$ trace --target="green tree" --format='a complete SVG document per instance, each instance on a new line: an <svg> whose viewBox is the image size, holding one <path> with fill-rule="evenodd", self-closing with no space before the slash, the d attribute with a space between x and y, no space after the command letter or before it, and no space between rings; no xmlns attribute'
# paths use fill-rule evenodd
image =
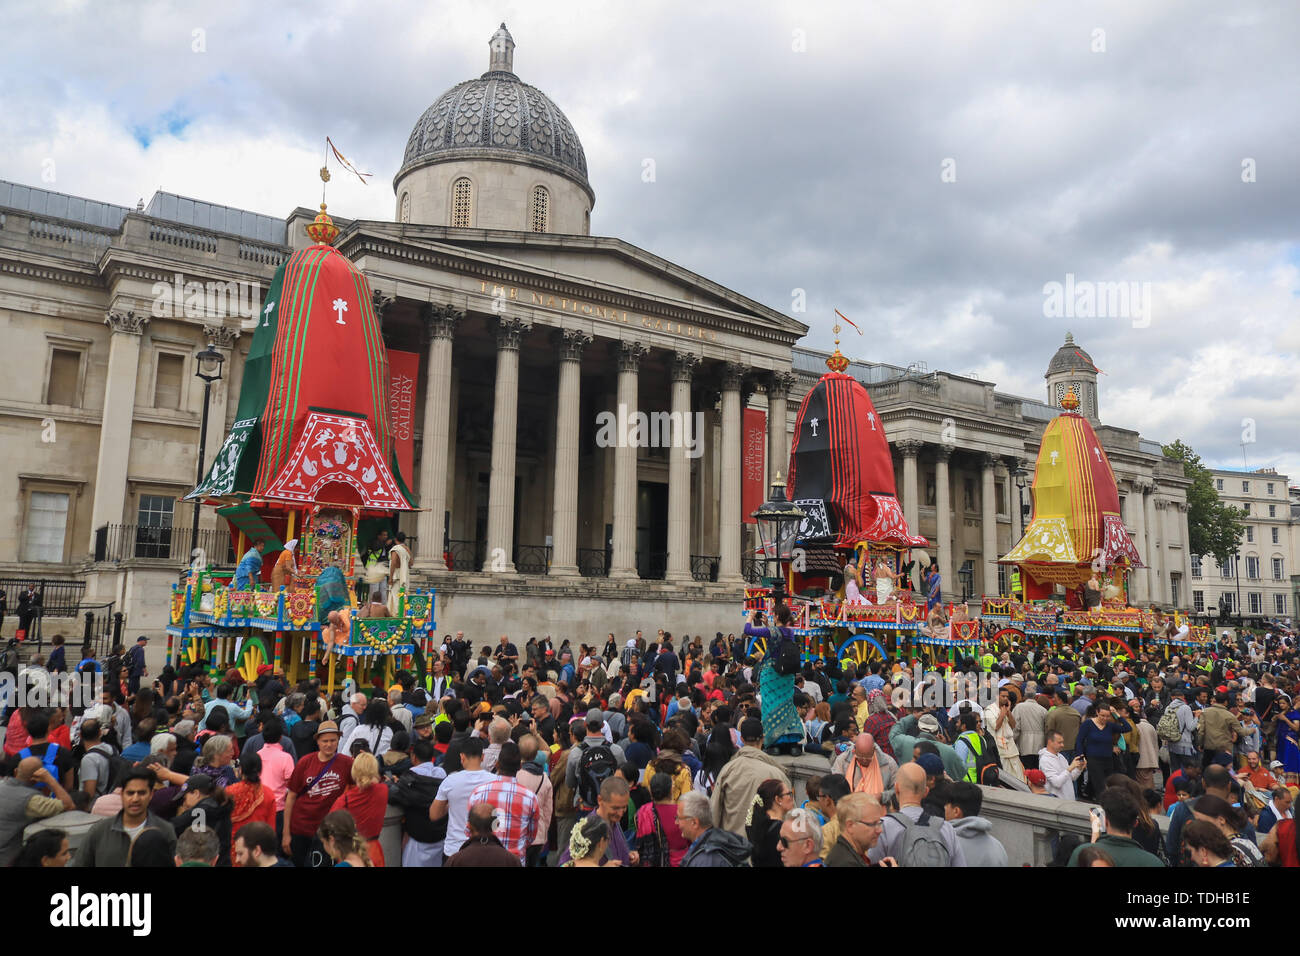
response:
<svg viewBox="0 0 1300 956"><path fill-rule="evenodd" d="M1180 439L1162 447L1164 457L1181 462L1185 475L1192 483L1187 493L1190 546L1193 554L1204 556L1213 555L1221 564L1237 552L1239 543L1244 533L1240 510L1234 506L1220 502L1210 471L1202 464L1199 456Z"/></svg>

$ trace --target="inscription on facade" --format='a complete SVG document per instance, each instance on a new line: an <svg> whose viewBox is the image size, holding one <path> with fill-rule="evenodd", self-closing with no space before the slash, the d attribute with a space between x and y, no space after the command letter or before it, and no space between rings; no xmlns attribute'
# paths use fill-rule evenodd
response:
<svg viewBox="0 0 1300 956"><path fill-rule="evenodd" d="M481 292L499 301L524 303L533 306L596 318L627 325L636 325L648 330L669 333L704 341L717 342L717 336L715 331L687 323L632 313L614 306L605 306L567 296L558 296L542 291L538 291L480 281Z"/></svg>

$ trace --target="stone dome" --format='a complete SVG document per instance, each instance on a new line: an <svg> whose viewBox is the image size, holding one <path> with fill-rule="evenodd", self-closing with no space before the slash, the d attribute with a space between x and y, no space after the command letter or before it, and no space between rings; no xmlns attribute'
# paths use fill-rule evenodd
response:
<svg viewBox="0 0 1300 956"><path fill-rule="evenodd" d="M555 103L540 90L520 80L513 72L514 41L503 23L491 39L489 70L476 79L466 80L444 93L421 115L410 135L401 167L394 180L395 186L407 173L421 166L459 160L497 160L526 163L561 175L578 184L594 203L594 195L587 178L587 166L583 147L571 123Z"/></svg>
<svg viewBox="0 0 1300 956"><path fill-rule="evenodd" d="M1045 377L1049 377L1058 373L1074 371L1083 371L1096 374L1096 367L1090 355L1076 345L1071 333L1067 332L1064 343L1053 356L1049 363Z"/></svg>

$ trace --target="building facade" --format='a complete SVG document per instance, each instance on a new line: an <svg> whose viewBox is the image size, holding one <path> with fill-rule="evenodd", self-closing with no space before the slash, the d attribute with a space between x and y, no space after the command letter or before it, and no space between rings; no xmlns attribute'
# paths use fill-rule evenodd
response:
<svg viewBox="0 0 1300 956"><path fill-rule="evenodd" d="M1213 608L1235 617L1290 617L1296 608L1292 576L1296 571L1297 523L1287 477L1271 469L1246 470L1212 469L1211 476L1220 499L1225 504L1240 510L1244 533L1235 556L1222 564L1214 557L1193 556L1192 575L1192 601L1194 609L1209 613Z"/></svg>
<svg viewBox="0 0 1300 956"><path fill-rule="evenodd" d="M406 478L422 509L400 519L415 544L417 579L439 587L439 629L486 637L499 632L593 637L664 625L678 634L736 630L741 587L757 573L742 491L785 472L797 405L825 369L825 354L795 347L807 325L617 238L589 235L594 196L578 135L554 102L514 75L514 42L503 26L490 38L488 71L445 92L416 122L394 185L394 222L333 219L343 231L334 244L368 276L388 349L418 355L411 414L414 468ZM245 356L276 266L309 241L302 230L316 212L301 207L282 219L161 192L135 209L0 181L0 322L7 347L0 357L0 431L4 444L0 574L86 578L86 601L113 602L137 633L161 632L167 591L198 543L201 559L221 564L234 554L213 512L179 502L214 455L232 424ZM1004 394L991 383L943 372L856 362L848 370L867 386L893 446L897 486L909 525L931 540L951 596L1006 592L998 561L1023 531L1038 441L1068 388L1075 389L1115 468L1126 525L1148 567L1134 576L1136 601L1186 606L1194 567L1187 547L1186 482L1179 467L1133 430L1100 423L1096 368L1070 337L1047 364L1045 402ZM223 377L208 389L195 377L197 352L210 346L225 358ZM620 415L639 411L666 427L633 438ZM757 434L748 411L764 413Z"/></svg>

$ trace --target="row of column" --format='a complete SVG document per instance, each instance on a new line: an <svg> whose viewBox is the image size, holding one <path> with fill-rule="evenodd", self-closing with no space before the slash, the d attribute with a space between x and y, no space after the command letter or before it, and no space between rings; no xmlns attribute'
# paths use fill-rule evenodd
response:
<svg viewBox="0 0 1300 956"><path fill-rule="evenodd" d="M493 324L497 349L485 572L513 573L513 519L520 340L532 327L523 319L502 317ZM554 471L551 576L578 575L577 550L581 359L593 337L578 330L563 330L557 336L559 366ZM425 403L425 432L421 460L419 537L422 542L442 541L441 519L446 509L452 374L452 345L456 324L464 315L451 309L426 306L422 312L428 343L428 384ZM729 362L721 368L721 415L719 583L741 585L741 418L748 368ZM637 446L621 440L615 448L612 551L609 578L616 580L636 579ZM691 472L687 437L702 438L678 433L669 447L668 534L667 582L690 582ZM678 351L671 360L671 411L675 429L692 429L691 384L702 359L697 354ZM769 383L769 463L774 474L786 457L786 394L795 381L791 373L774 373ZM617 403L632 412L638 408L639 368L649 348L642 342L624 341L618 343ZM432 570L446 570L441 549L425 547L420 563Z"/></svg>
<svg viewBox="0 0 1300 956"><path fill-rule="evenodd" d="M956 446L943 444L934 446L935 456L936 515L937 556L943 589L949 593L956 593L957 583L953 576L950 476L950 458ZM985 453L981 458L981 521L982 585L984 591L991 593L996 589L998 552L997 545L996 469L1003 461L999 456ZM919 526L919 489L918 456L924 445L922 441L905 440L895 443L903 458L903 478L902 501L904 516L909 528L916 534ZM1010 510L1016 514L1012 526L1017 539L1023 532L1023 518L1019 516L1019 501L1013 501ZM1008 459L1005 464L1010 474L1018 466L1018 460Z"/></svg>

